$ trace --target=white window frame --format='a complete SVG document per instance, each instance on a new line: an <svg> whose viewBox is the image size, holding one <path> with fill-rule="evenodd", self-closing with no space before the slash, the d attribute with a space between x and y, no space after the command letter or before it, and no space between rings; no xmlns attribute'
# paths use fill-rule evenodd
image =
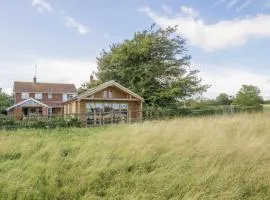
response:
<svg viewBox="0 0 270 200"><path fill-rule="evenodd" d="M22 92L21 95L21 99L29 99L29 93L27 92Z"/></svg>
<svg viewBox="0 0 270 200"><path fill-rule="evenodd" d="M48 99L52 99L53 95L52 93L48 93Z"/></svg>
<svg viewBox="0 0 270 200"><path fill-rule="evenodd" d="M42 93L35 93L35 99L40 100L42 100Z"/></svg>
<svg viewBox="0 0 270 200"><path fill-rule="evenodd" d="M68 100L68 94L66 94L64 93L62 98L64 103L66 101Z"/></svg>

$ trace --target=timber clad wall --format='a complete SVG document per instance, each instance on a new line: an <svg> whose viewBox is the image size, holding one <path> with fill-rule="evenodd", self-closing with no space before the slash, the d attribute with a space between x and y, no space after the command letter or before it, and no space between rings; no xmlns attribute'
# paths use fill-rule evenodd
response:
<svg viewBox="0 0 270 200"><path fill-rule="evenodd" d="M122 99L128 99L130 98L135 99L135 98L121 90L115 87L109 87L105 89L98 92L93 95L93 98L104 98L104 91L108 91L110 92L111 90L112 94L112 98L116 98L117 100L117 98Z"/></svg>
<svg viewBox="0 0 270 200"><path fill-rule="evenodd" d="M143 98L137 95L126 88L113 81L109 81L101 85L78 96L71 100L64 103L64 113L68 115L77 115L84 123L97 124L109 123L113 123L120 120L121 121L131 122L133 120L138 120L142 119L142 104L144 100Z"/></svg>

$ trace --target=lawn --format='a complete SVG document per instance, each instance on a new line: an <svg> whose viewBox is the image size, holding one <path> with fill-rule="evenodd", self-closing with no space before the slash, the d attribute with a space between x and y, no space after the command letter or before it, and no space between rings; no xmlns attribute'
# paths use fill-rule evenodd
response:
<svg viewBox="0 0 270 200"><path fill-rule="evenodd" d="M110 126L102 128L52 130L32 130L0 131L0 199L128 199L155 199L159 200L164 199L223 199L270 199L270 113L262 113L260 114L247 114L231 116L223 116L196 118L187 118L164 121L157 121L134 125L128 125Z"/></svg>

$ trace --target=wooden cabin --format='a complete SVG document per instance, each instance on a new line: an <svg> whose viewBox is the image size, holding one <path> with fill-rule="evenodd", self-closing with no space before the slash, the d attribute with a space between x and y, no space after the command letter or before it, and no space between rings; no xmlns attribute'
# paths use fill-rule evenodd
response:
<svg viewBox="0 0 270 200"><path fill-rule="evenodd" d="M109 81L87 91L75 97L70 100L63 103L64 107L64 115L69 116L73 116L77 117L82 121L88 124L104 124L125 122L129 122L141 120L142 118L143 105L144 99L130 90L117 83L114 81Z"/></svg>

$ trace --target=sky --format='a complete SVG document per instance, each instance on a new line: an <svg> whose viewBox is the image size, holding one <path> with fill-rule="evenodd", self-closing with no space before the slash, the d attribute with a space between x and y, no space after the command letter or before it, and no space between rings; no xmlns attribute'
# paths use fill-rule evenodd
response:
<svg viewBox="0 0 270 200"><path fill-rule="evenodd" d="M158 0L153 1L139 0L117 0L111 1L97 0L0 0L0 87L8 93L12 93L13 81L31 81L35 73L35 65L37 65L37 76L39 82L52 82L75 83L77 87L89 79L91 72L97 70L96 58L103 49L107 50L112 43L118 43L133 36L134 32L148 28L154 23L160 27L164 27L178 25L177 33L187 39L187 47L192 58L192 68L199 69L203 83L210 84L211 88L203 95L208 98L213 98L220 93L224 92L233 95L240 89L242 84L251 84L260 88L265 99L270 99L270 0L168 0L164 1Z"/></svg>

